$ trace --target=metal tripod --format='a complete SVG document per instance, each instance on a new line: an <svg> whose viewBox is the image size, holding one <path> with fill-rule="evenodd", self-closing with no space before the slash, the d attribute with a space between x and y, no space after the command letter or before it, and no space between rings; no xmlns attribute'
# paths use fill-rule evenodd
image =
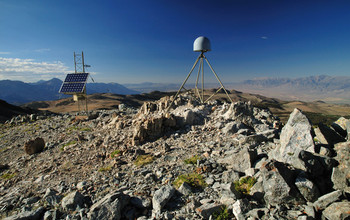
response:
<svg viewBox="0 0 350 220"><path fill-rule="evenodd" d="M231 103L233 102L224 86L216 73L207 59L204 54L204 51L201 51L201 53L196 60L191 70L184 81L174 97L170 105L168 106L167 111L169 110L178 96L182 89L185 89L184 86L195 68L199 61L199 66L198 73L195 86L195 92L198 97L199 98L201 103L205 103L207 102L222 89L224 90L227 96ZM218 90L207 99L204 102L204 61L202 60L205 60L221 86ZM200 74L201 76L201 92L198 88L198 84L200 79Z"/></svg>

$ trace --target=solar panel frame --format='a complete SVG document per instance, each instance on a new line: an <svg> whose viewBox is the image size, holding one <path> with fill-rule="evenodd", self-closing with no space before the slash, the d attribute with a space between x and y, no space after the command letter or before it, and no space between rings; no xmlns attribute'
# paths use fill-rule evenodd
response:
<svg viewBox="0 0 350 220"><path fill-rule="evenodd" d="M62 93L68 94L83 93L85 88L86 83L76 82L78 83L63 83L61 87L59 92Z"/></svg>
<svg viewBox="0 0 350 220"><path fill-rule="evenodd" d="M74 73L70 74L67 74L66 78L65 78L64 82L86 82L88 78L89 73Z"/></svg>

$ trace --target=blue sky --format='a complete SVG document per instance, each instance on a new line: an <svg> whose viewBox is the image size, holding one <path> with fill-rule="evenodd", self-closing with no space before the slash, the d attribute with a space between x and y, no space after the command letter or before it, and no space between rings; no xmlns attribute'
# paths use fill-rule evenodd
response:
<svg viewBox="0 0 350 220"><path fill-rule="evenodd" d="M213 50L205 54L223 82L233 82L260 77L298 77L323 74L332 75L348 75L350 68L350 1L266 0L217 1L193 0L117 0L113 1L99 0L31 0L0 0L0 80L9 79L30 82L50 79L54 77L64 79L65 74L74 71L73 53L84 51L86 63L92 66L87 70L92 73L96 82L138 83L145 82L167 82L182 83L199 54L192 51L193 41L199 36L205 36L210 39ZM205 66L206 76L212 75Z"/></svg>

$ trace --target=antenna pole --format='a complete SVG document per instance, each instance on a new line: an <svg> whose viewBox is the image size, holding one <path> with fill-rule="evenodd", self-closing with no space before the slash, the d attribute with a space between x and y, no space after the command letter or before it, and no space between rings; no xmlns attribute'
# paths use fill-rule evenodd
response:
<svg viewBox="0 0 350 220"><path fill-rule="evenodd" d="M83 73L85 73L85 69L84 60L83 50L82 53L82 61Z"/></svg>
<svg viewBox="0 0 350 220"><path fill-rule="evenodd" d="M77 73L76 64L77 66L76 59L76 55L74 51L74 61L75 69L75 73Z"/></svg>

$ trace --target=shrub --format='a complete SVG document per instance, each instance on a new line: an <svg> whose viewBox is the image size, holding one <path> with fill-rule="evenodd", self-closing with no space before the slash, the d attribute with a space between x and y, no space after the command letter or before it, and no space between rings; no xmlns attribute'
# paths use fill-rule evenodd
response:
<svg viewBox="0 0 350 220"><path fill-rule="evenodd" d="M3 173L5 174L1 175L1 178L5 180L8 180L13 178L16 174L17 173Z"/></svg>
<svg viewBox="0 0 350 220"><path fill-rule="evenodd" d="M113 158L120 155L121 153L121 151L120 150L116 150L111 153L111 158Z"/></svg>
<svg viewBox="0 0 350 220"><path fill-rule="evenodd" d="M139 155L136 159L134 163L137 166L142 166L153 162L154 159L152 155Z"/></svg>
<svg viewBox="0 0 350 220"><path fill-rule="evenodd" d="M110 166L106 166L108 167L104 167L98 168L100 169L97 171L101 172L105 172L113 170L112 169L112 167Z"/></svg>
<svg viewBox="0 0 350 220"><path fill-rule="evenodd" d="M202 159L197 155L195 155L192 157L184 160L185 164L189 164L196 165L197 164L197 160L198 160Z"/></svg>
<svg viewBox="0 0 350 220"><path fill-rule="evenodd" d="M202 175L200 174L194 173L190 173L188 174L184 174L177 177L173 183L173 185L177 188L178 188L185 182L191 186L195 188L205 188L207 185L204 180Z"/></svg>
<svg viewBox="0 0 350 220"><path fill-rule="evenodd" d="M253 177L246 177L242 178L238 181L236 181L234 182L235 190L239 192L244 195L248 195L250 192L251 187L256 183L256 179Z"/></svg>
<svg viewBox="0 0 350 220"><path fill-rule="evenodd" d="M60 147L60 151L64 151L64 149L67 145L68 146L76 144L76 141L71 141L67 143Z"/></svg>
<svg viewBox="0 0 350 220"><path fill-rule="evenodd" d="M230 214L226 206L225 206L223 207L222 207L220 211L213 213L213 219L218 220L224 220L231 219L230 216Z"/></svg>

